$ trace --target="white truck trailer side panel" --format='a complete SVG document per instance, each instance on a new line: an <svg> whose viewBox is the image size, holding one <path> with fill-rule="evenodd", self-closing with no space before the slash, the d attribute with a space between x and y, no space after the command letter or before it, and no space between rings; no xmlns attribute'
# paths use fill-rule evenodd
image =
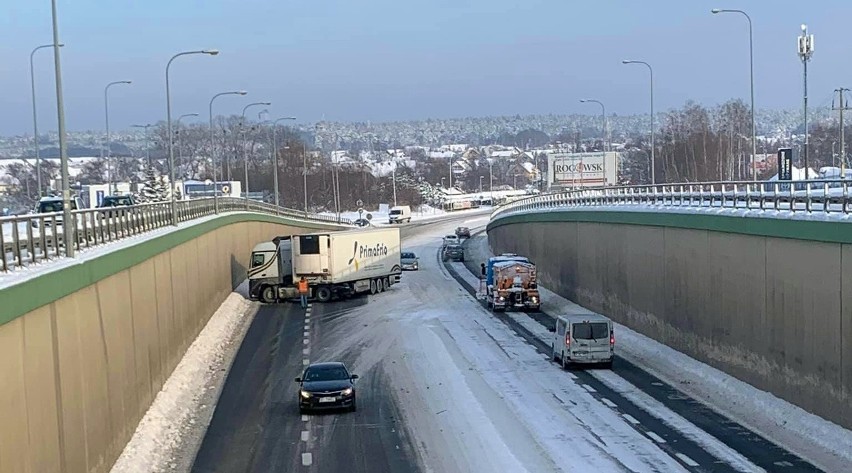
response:
<svg viewBox="0 0 852 473"><path fill-rule="evenodd" d="M320 237L320 255L302 255L300 236L293 236L293 253L294 281L305 274L309 280L332 284L337 284L401 273L400 258L400 237L398 228L379 228L375 229L310 234Z"/></svg>

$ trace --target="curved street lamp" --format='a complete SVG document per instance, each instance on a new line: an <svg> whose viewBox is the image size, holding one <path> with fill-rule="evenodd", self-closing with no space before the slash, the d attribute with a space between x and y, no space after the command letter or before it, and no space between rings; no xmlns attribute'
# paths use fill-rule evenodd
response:
<svg viewBox="0 0 852 473"><path fill-rule="evenodd" d="M171 57L166 66L166 87L167 109L167 132L168 140L170 180L169 184L171 188L170 197L171 195L170 203L172 218L172 224L177 226L177 214L176 210L174 186L175 178L173 139L173 133L171 119L170 86L169 77L170 67L173 61L179 57L187 55L203 54L213 56L219 55L219 51L215 49L204 49L206 50L189 51L178 53Z"/></svg>
<svg viewBox="0 0 852 473"><path fill-rule="evenodd" d="M110 130L109 125L109 107L108 92L111 87L117 85L128 85L133 82L129 80L125 80L123 81L115 81L107 84L104 89L105 129L106 127L106 143L105 141L106 153L105 155L107 167L108 181L110 193L115 193L116 191L114 187L114 173L111 164Z"/></svg>
<svg viewBox="0 0 852 473"><path fill-rule="evenodd" d="M271 102L256 102L248 104L244 107L241 115L240 128L243 143L242 143L244 158L244 183L245 203L247 211L249 207L249 199L248 194L249 190L248 171L248 155L245 144L244 124L246 112L249 108L256 106L267 106L271 105Z"/></svg>
<svg viewBox="0 0 852 473"><path fill-rule="evenodd" d="M278 156L277 133L277 126L279 122L287 120L296 120L296 117L282 117L272 121L273 145L273 154L274 170L273 178L275 206L278 212L279 200L278 168ZM307 195L306 182L306 157L304 157L305 162L303 167L304 185L305 196Z"/></svg>
<svg viewBox="0 0 852 473"><path fill-rule="evenodd" d="M648 68L650 75L650 93L651 127L651 153L650 160L651 184L655 186L655 128L654 105L654 98L653 91L654 93L653 80L653 69L651 65L645 61L631 60L622 60L622 64L639 64L644 65Z"/></svg>
<svg viewBox="0 0 852 473"><path fill-rule="evenodd" d="M37 197L40 198L43 192L41 174L41 166L40 153L38 139L37 111L36 102L36 96L34 74L34 55L38 50L46 48L52 48L54 44L48 44L35 47L30 54L30 71L31 87L33 118L34 140L35 159L36 163L37 183L38 190ZM62 47L65 45L61 43L57 47Z"/></svg>
<svg viewBox="0 0 852 473"><path fill-rule="evenodd" d="M750 84L751 106L752 143L752 180L757 181L756 149L756 133L755 116L754 91L754 65L753 32L752 21L749 15L744 11L736 9L720 9L716 8L711 10L712 14L727 13L737 13L742 15L747 19L749 30L750 69Z"/></svg>
<svg viewBox="0 0 852 473"><path fill-rule="evenodd" d="M217 169L214 132L213 119L213 103L216 98L227 95L239 95L243 96L247 94L247 91L242 90L217 93L212 97L209 103L209 117L210 139L210 149L212 172L214 203L214 210L217 215L219 211L218 200L218 181L216 173Z"/></svg>
<svg viewBox="0 0 852 473"><path fill-rule="evenodd" d="M177 164L178 168L184 164L183 161L182 150L180 136L180 123L183 118L190 117L196 117L200 115L197 113L190 113L188 114L184 114L178 117L176 121L176 126L175 135L177 143L178 151L178 159Z"/></svg>

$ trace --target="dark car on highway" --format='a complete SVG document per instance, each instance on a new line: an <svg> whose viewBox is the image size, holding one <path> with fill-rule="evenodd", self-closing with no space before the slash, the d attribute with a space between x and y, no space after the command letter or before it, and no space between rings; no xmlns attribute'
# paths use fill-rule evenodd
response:
<svg viewBox="0 0 852 473"><path fill-rule="evenodd" d="M456 236L460 239L463 238L470 238L471 232L470 234L470 229L467 227L458 227L455 231Z"/></svg>
<svg viewBox="0 0 852 473"><path fill-rule="evenodd" d="M343 408L352 411L356 411L356 396L354 380L358 379L358 375L352 375L342 362L324 362L322 363L315 363L308 366L301 377L295 379L300 388L298 393L299 409L302 413L313 410Z"/></svg>
<svg viewBox="0 0 852 473"><path fill-rule="evenodd" d="M463 262L465 261L464 252L464 248L460 245L449 245L444 249L443 260L448 262L449 260Z"/></svg>
<svg viewBox="0 0 852 473"><path fill-rule="evenodd" d="M109 217L119 217L134 213L130 207L135 206L137 203L132 195L111 195L109 196L105 196L99 208L102 214Z"/></svg>

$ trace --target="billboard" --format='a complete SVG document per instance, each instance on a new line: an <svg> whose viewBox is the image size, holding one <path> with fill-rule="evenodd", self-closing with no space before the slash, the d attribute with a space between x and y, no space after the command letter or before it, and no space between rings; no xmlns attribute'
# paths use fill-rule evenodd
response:
<svg viewBox="0 0 852 473"><path fill-rule="evenodd" d="M788 181L793 179L792 173L793 165L792 167L793 151L791 148L780 148L778 151L778 180L784 180Z"/></svg>
<svg viewBox="0 0 852 473"><path fill-rule="evenodd" d="M619 153L613 152L591 152L589 153L554 153L548 154L548 187L598 187L606 185L613 185L617 183L618 160Z"/></svg>

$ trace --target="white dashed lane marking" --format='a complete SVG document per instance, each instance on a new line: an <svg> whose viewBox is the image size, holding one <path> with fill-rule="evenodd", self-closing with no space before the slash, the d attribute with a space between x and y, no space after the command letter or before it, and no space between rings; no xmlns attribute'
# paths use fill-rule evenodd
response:
<svg viewBox="0 0 852 473"><path fill-rule="evenodd" d="M308 339L304 339L303 342L304 345L308 345L309 344L309 340Z"/></svg>
<svg viewBox="0 0 852 473"><path fill-rule="evenodd" d="M593 393L597 392L594 388L589 385L585 384L583 384L582 387L587 391L591 393Z"/></svg>
<svg viewBox="0 0 852 473"><path fill-rule="evenodd" d="M306 442L308 441L310 433L308 432L310 431L302 431L301 434L301 441Z"/></svg>
<svg viewBox="0 0 852 473"><path fill-rule="evenodd" d="M310 336L309 335L309 331L307 330L305 330L303 334L306 337Z"/></svg>
<svg viewBox="0 0 852 473"><path fill-rule="evenodd" d="M307 415L302 415L302 421L304 422L308 422L309 420L309 416Z"/></svg>
<svg viewBox="0 0 852 473"><path fill-rule="evenodd" d="M628 414L622 414L622 417L632 424L637 425L641 424L640 423L639 421L630 415Z"/></svg>
<svg viewBox="0 0 852 473"><path fill-rule="evenodd" d="M302 351L303 355L309 355L310 353L310 348L304 348Z"/></svg>
<svg viewBox="0 0 852 473"><path fill-rule="evenodd" d="M681 453L675 453L675 456L685 463L686 464L691 467L696 467L700 465L692 459L686 455Z"/></svg>
<svg viewBox="0 0 852 473"><path fill-rule="evenodd" d="M309 451L308 453L302 453L302 462L303 466L308 466L312 465L312 455Z"/></svg>
<svg viewBox="0 0 852 473"><path fill-rule="evenodd" d="M664 439L654 432L650 431L646 433L648 434L647 435L656 442L659 443L666 443L665 439Z"/></svg>
<svg viewBox="0 0 852 473"><path fill-rule="evenodd" d="M617 405L613 402L610 400L606 398L601 398L601 402L611 408L617 408Z"/></svg>

